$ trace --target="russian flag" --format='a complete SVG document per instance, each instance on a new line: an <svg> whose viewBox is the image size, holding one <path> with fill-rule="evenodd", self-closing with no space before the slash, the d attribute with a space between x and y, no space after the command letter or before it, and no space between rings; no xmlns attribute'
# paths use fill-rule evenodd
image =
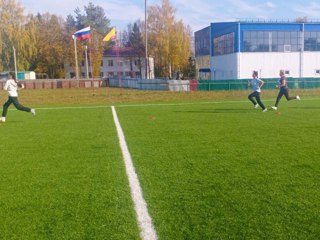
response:
<svg viewBox="0 0 320 240"><path fill-rule="evenodd" d="M74 33L73 37L77 39L78 40L89 39L91 36L91 30L90 26L85 28L84 28Z"/></svg>

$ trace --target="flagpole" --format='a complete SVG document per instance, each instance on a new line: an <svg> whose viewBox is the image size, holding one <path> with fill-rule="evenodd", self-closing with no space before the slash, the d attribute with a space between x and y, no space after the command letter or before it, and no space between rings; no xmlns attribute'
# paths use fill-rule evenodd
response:
<svg viewBox="0 0 320 240"><path fill-rule="evenodd" d="M121 33L119 30L119 34L117 31L116 38L116 52L117 64L117 68L118 82L120 95L122 95L122 79L120 69L121 71L120 66L120 41L119 39L121 35Z"/></svg>
<svg viewBox="0 0 320 240"><path fill-rule="evenodd" d="M93 58L92 53L94 51L94 47L91 39L95 38L94 37L94 28L92 31L92 36L89 40L89 54L90 66L91 74L92 82L94 79L93 63L92 65ZM91 83L93 84L93 82Z"/></svg>
<svg viewBox="0 0 320 240"><path fill-rule="evenodd" d="M75 74L76 76L76 80L79 80L78 68L78 64L77 49L76 38L73 34L74 43L75 53L75 58L76 70L75 68L76 74Z"/></svg>
<svg viewBox="0 0 320 240"><path fill-rule="evenodd" d="M86 65L86 71L87 79L89 79L89 73L88 58L88 48L86 44L85 46L85 51Z"/></svg>
<svg viewBox="0 0 320 240"><path fill-rule="evenodd" d="M148 38L147 31L147 0L145 0L145 76L147 80L148 78L148 51L147 42Z"/></svg>

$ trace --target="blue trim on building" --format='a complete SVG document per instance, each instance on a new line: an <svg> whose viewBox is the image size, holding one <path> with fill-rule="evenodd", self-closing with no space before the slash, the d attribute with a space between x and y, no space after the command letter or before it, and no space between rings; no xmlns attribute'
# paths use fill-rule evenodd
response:
<svg viewBox="0 0 320 240"><path fill-rule="evenodd" d="M304 26L304 31L315 31L320 32L320 24L309 24L305 23Z"/></svg>
<svg viewBox="0 0 320 240"><path fill-rule="evenodd" d="M313 31L320 31L320 23L298 23L294 22L290 23L284 22L285 23L279 22L272 23L258 22L221 22L217 23L211 23L210 26L211 37L210 41L211 45L210 50L211 56L214 56L214 39L221 36L231 33L234 33L235 40L234 43L234 52L243 51L243 32L246 31L286 31L290 32ZM239 48L239 33L240 35L240 51ZM240 23L240 27L239 26ZM240 28L240 32L239 31Z"/></svg>
<svg viewBox="0 0 320 240"><path fill-rule="evenodd" d="M302 24L296 23L290 23L292 24L286 23L240 23L241 29L242 30L261 31L301 31L302 29Z"/></svg>

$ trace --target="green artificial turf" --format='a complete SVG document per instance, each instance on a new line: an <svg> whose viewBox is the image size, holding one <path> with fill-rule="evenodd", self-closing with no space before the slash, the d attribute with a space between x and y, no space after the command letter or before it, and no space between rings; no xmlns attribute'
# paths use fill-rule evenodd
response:
<svg viewBox="0 0 320 240"><path fill-rule="evenodd" d="M319 161L320 99L317 92L302 91L302 102L282 99L278 111L270 110L264 114L246 99L247 92L201 92L183 93L130 91L114 89L60 89L47 91L24 91L20 99L22 103L37 107L37 114L34 118L30 113L13 110L8 111L7 122L0 124L0 239L140 239L138 225L110 106L115 105L151 217L159 239L200 239L317 239L320 234L319 224L320 220L320 166ZM276 92L266 91L262 97L266 106L270 107L274 102Z"/></svg>
<svg viewBox="0 0 320 240"><path fill-rule="evenodd" d="M316 239L320 234L320 192L319 134L320 126L320 99L299 101L286 102L282 100L278 111L270 110L263 114L260 109L253 109L250 102L242 101L179 105L162 105L123 107L117 109L147 202L160 239ZM272 101L265 104L271 105Z"/></svg>
<svg viewBox="0 0 320 240"><path fill-rule="evenodd" d="M0 123L0 149L1 153L0 162L0 239L139 239L139 233L126 176L110 108L91 109L38 109L35 118L29 113L9 110L6 123Z"/></svg>

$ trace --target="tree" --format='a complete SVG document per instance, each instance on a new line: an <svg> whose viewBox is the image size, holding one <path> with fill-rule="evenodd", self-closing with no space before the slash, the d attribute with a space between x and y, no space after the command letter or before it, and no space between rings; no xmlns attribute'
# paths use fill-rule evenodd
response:
<svg viewBox="0 0 320 240"><path fill-rule="evenodd" d="M47 13L40 15L39 13L36 18L37 20L37 41L36 39L37 46L37 56L36 56L33 64L36 72L41 73L47 73L50 78L62 78L64 75L65 51L65 39L63 34L65 29L64 20L56 15L52 15Z"/></svg>
<svg viewBox="0 0 320 240"><path fill-rule="evenodd" d="M91 1L88 6L84 6L84 10L85 14L82 14L79 8L75 8L75 19L70 14L67 18L67 28L69 31L74 30L78 30L88 26L90 26L92 30L92 35L89 41L85 41L80 43L78 41L78 49L83 49L84 45L89 45L89 54L90 62L92 65L93 76L100 76L100 65L102 60L103 54L103 50L105 49L105 45L102 39L110 29L109 24L110 26L110 21L105 15L103 8L99 6L95 6ZM84 55L78 54L80 58ZM73 34L74 32L70 32L68 33Z"/></svg>
<svg viewBox="0 0 320 240"><path fill-rule="evenodd" d="M140 76L142 76L142 60L141 60L145 55L145 44L140 30L141 28L141 23L140 21L136 21L133 25L128 25L128 38L126 44L126 46L130 47L132 50L133 54L137 57L138 57L139 63ZM130 63L132 66L132 59L130 59Z"/></svg>
<svg viewBox="0 0 320 240"><path fill-rule="evenodd" d="M28 70L29 66L28 61L35 52L36 51L34 37L35 39L35 29L33 25L27 25L28 17L25 17L23 14L24 9L19 3L14 0L1 0L0 3L0 53L0 71L9 70L14 70L14 52L13 47L16 51L17 60L17 64L18 70Z"/></svg>
<svg viewBox="0 0 320 240"><path fill-rule="evenodd" d="M296 22L301 23L307 23L308 21L308 17L306 16L302 17L298 17L296 20Z"/></svg>
<svg viewBox="0 0 320 240"><path fill-rule="evenodd" d="M155 58L155 71L156 75L164 77L172 77L173 72L179 72L188 65L188 60L191 55L191 32L188 27L185 26L181 20L177 21L175 18L175 14L176 10L171 5L169 0L162 0L162 5L150 6L148 10L148 45L149 53Z"/></svg>
<svg viewBox="0 0 320 240"><path fill-rule="evenodd" d="M142 24L138 21L133 24L133 27L129 26L128 29L128 39L127 46L131 47L134 49L135 53L141 57L144 55L145 51L145 46L141 32L139 25L141 25Z"/></svg>

